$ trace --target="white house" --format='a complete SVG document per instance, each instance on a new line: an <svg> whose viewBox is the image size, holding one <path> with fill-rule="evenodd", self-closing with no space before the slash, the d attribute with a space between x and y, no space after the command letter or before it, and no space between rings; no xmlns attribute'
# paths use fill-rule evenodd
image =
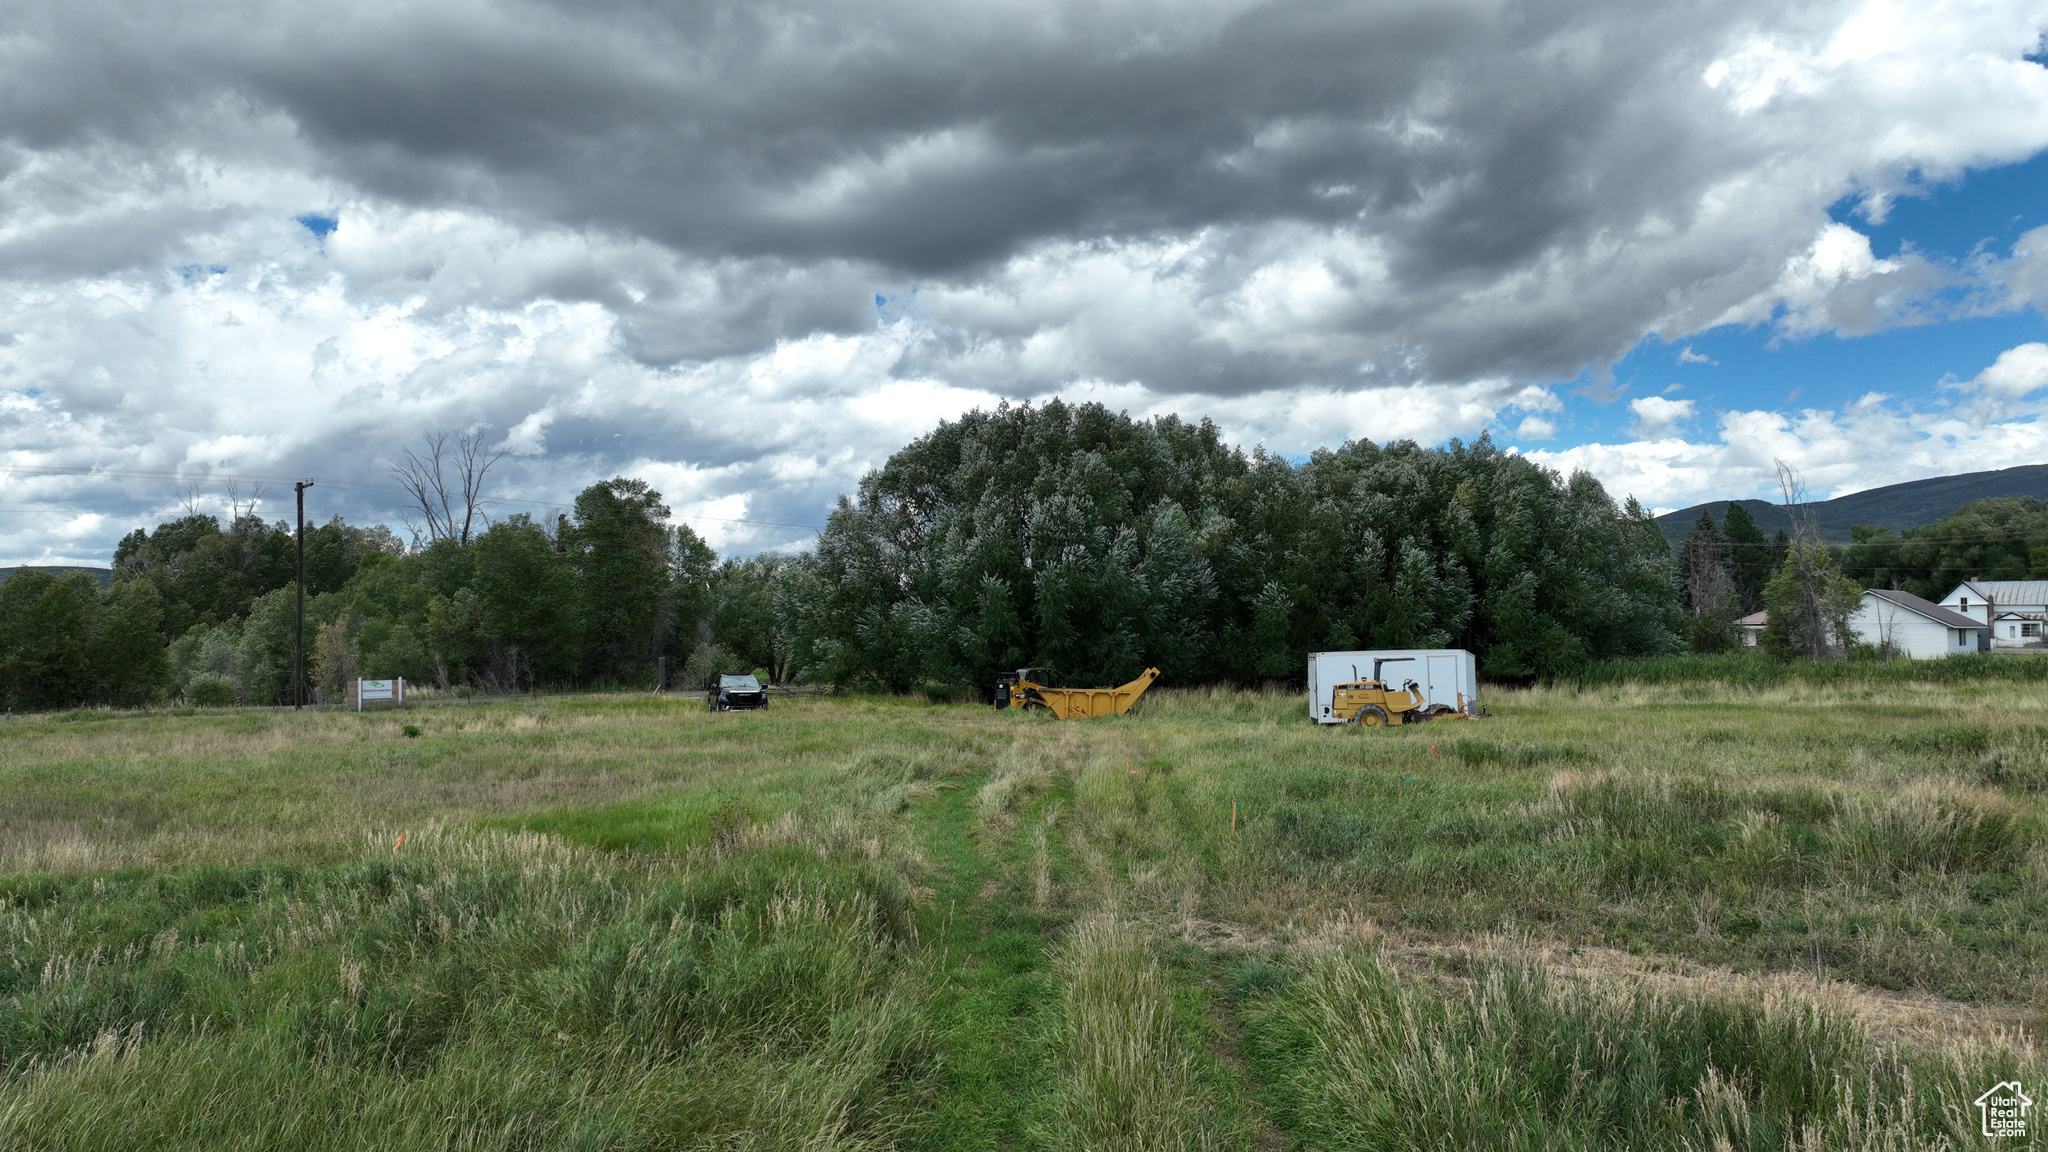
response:
<svg viewBox="0 0 2048 1152"><path fill-rule="evenodd" d="M1994 581L1972 580L1961 584L1941 601L1941 606L1980 622L1989 632L1989 646L1997 648L2041 647L2044 643L2043 628L2044 614L2048 614L2048 581Z"/></svg>
<svg viewBox="0 0 2048 1152"><path fill-rule="evenodd" d="M1889 645L1899 653L1913 659L1934 659L1981 650L1983 634L1990 626L1980 620L1901 591L1872 589L1865 591L1849 620L1850 628L1864 644Z"/></svg>
<svg viewBox="0 0 2048 1152"><path fill-rule="evenodd" d="M1768 611L1759 611L1738 618L1735 623L1739 631L1739 641L1742 647L1757 647L1768 622Z"/></svg>

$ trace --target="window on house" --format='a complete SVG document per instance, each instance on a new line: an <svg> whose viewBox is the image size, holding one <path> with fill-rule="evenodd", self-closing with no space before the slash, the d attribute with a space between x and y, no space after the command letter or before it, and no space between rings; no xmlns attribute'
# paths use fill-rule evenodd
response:
<svg viewBox="0 0 2048 1152"><path fill-rule="evenodd" d="M2025 638L2039 638L2041 634L2041 624L2037 622L2027 622L2020 625L2020 637Z"/></svg>

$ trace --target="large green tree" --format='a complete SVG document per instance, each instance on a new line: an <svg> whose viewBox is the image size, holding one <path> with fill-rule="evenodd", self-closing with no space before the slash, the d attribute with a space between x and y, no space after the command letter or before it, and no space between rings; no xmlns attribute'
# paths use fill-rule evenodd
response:
<svg viewBox="0 0 2048 1152"><path fill-rule="evenodd" d="M582 648L574 614L575 575L567 560L543 530L523 514L494 524L475 539L474 591L478 613L477 628L492 646L489 656L490 671L497 683L531 687L568 682L577 674Z"/></svg>
<svg viewBox="0 0 2048 1152"><path fill-rule="evenodd" d="M1794 542L1788 549L1784 563L1765 588L1764 603L1769 615L1762 644L1782 656L1815 659L1841 658L1847 654L1855 639L1848 622L1864 589L1842 574L1832 551L1822 544Z"/></svg>
<svg viewBox="0 0 2048 1152"><path fill-rule="evenodd" d="M727 559L710 574L707 592L708 641L737 658L745 669L766 669L774 681L785 682L790 678L795 654L790 620L783 615L787 604L778 602L777 591L791 578L792 558L768 552L745 560ZM679 577L679 584L689 587L687 577Z"/></svg>
<svg viewBox="0 0 2048 1152"><path fill-rule="evenodd" d="M1762 607L1763 589L1782 561L1782 548L1775 547L1766 538L1745 505L1738 501L1730 501L1724 517L1722 531L1728 550L1741 612L1745 614L1757 611Z"/></svg>
<svg viewBox="0 0 2048 1152"><path fill-rule="evenodd" d="M161 608L154 586L142 579L121 579L107 592L91 576L77 572L62 576L25 568L0 584L0 699L9 708L36 709L95 704L130 706L145 704L166 685L168 667L164 641L158 631Z"/></svg>
<svg viewBox="0 0 2048 1152"><path fill-rule="evenodd" d="M155 586L144 579L117 580L104 598L93 640L93 663L97 671L94 694L106 703L127 706L145 705L166 683L168 672L167 646L160 632L163 603Z"/></svg>
<svg viewBox="0 0 2048 1152"><path fill-rule="evenodd" d="M1133 420L1098 406L1053 404L969 413L899 451L830 516L814 562L820 602L800 643L824 678L904 687L918 682L987 684L1002 669L1047 664L1071 682L1117 682L1155 663L1190 681L1300 676L1307 652L1330 648L1464 645L1480 653L1490 675L1538 675L1593 659L1670 650L1680 621L1669 552L1641 507L1618 508L1590 475L1560 476L1482 440L1438 449L1359 442L1317 453L1302 465L1228 447L1212 424Z"/></svg>
<svg viewBox="0 0 2048 1152"><path fill-rule="evenodd" d="M1681 548L1682 572L1691 643L1695 651L1710 653L1731 647L1734 642L1734 621L1740 613L1741 598L1735 570L1731 563L1728 546L1710 512L1703 510Z"/></svg>
<svg viewBox="0 0 2048 1152"><path fill-rule="evenodd" d="M0 584L0 694L12 708L35 709L85 704L96 679L92 638L98 623L101 591L96 581L81 572L60 577L40 570L22 569Z"/></svg>
<svg viewBox="0 0 2048 1152"><path fill-rule="evenodd" d="M564 532L565 551L576 578L576 616L583 648L583 668L589 680L631 684L652 678L655 658L663 654L664 614L669 602L673 534L666 522L670 511L645 481L620 477L594 484L576 497L574 522Z"/></svg>

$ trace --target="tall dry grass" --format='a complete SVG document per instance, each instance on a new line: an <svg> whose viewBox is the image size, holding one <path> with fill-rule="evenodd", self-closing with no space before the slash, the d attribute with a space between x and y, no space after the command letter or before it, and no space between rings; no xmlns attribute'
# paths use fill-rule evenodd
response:
<svg viewBox="0 0 2048 1152"><path fill-rule="evenodd" d="M1980 1147L1972 1098L1999 1080L2039 1074L2040 1057L2024 1039L1950 1044L1940 1053L1911 1056L1874 1042L1856 1023L1809 1001L1780 995L1756 999L1673 993L1638 984L1599 984L1561 979L1513 961L1488 961L1472 974L1463 992L1446 995L1409 981L1369 954L1328 953L1308 961L1295 983L1253 1008L1251 1049L1260 1072L1285 1085L1280 1116L1304 1147L1329 1150L1399 1148L1449 1150L1800 1149L1935 1150Z"/></svg>
<svg viewBox="0 0 2048 1152"><path fill-rule="evenodd" d="M1198 1075L1195 1054L1178 1020L1173 984L1158 963L1148 936L1133 923L1103 914L1076 923L1058 958L1058 973L1063 985L1059 1015L1064 1064L1051 1145L1074 1152L1183 1152L1220 1146L1210 1094Z"/></svg>

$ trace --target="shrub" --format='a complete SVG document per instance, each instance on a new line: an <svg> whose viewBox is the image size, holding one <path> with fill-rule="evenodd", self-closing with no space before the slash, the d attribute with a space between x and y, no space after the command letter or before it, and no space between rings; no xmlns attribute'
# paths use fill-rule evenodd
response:
<svg viewBox="0 0 2048 1152"><path fill-rule="evenodd" d="M225 707L234 705L237 701L238 693L236 684L230 677L216 673L202 673L189 680L185 689L185 699L188 704L201 707Z"/></svg>

